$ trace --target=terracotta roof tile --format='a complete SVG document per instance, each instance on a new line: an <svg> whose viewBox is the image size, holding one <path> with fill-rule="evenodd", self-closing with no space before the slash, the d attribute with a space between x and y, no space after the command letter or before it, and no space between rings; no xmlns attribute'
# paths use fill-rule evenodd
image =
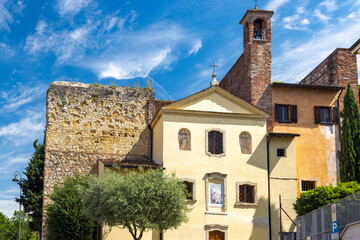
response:
<svg viewBox="0 0 360 240"><path fill-rule="evenodd" d="M118 160L109 159L101 161L103 162L105 166L109 166L118 165L121 167L130 168L144 167L145 168L157 168L161 167L161 166L149 160Z"/></svg>

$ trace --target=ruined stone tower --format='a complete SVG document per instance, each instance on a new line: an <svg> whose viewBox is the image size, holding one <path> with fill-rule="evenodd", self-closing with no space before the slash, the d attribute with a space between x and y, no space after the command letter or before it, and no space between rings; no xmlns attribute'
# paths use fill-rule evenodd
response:
<svg viewBox="0 0 360 240"><path fill-rule="evenodd" d="M51 202L49 196L52 192L55 183L63 182L66 177L76 173L86 175L90 173L98 174L100 168L106 166L119 165L123 167L151 167L155 164L151 160L151 131L149 124L153 118L154 98L154 91L150 88L138 88L107 86L96 84L88 84L68 82L52 82L47 93L45 149L43 215L43 228L42 239L46 240L46 208Z"/></svg>

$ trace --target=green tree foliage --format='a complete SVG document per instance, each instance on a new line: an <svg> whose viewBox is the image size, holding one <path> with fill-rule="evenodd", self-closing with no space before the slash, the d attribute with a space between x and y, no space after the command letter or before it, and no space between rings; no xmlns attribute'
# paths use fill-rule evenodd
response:
<svg viewBox="0 0 360 240"><path fill-rule="evenodd" d="M24 208L25 212L30 216L30 228L34 231L41 231L42 223L42 214L43 192L43 187L44 165L44 143L37 144L37 140L35 140L33 145L35 150L31 159L26 168L24 173L26 177L19 182L22 194L19 199L16 199L16 201L21 203Z"/></svg>
<svg viewBox="0 0 360 240"><path fill-rule="evenodd" d="M355 193L356 192L360 191L360 184L355 182L338 183L336 187L332 186L333 185L318 187L303 193L298 197L294 205L294 209L299 217L300 216L329 204Z"/></svg>
<svg viewBox="0 0 360 240"><path fill-rule="evenodd" d="M111 226L119 226L127 228L131 234L134 240L139 240L142 238L144 231L155 230L162 232L166 230L176 228L188 220L187 214L189 209L186 203L185 185L173 175L166 175L162 169L158 170L141 170L138 172L129 172L125 175L121 175L115 172L108 171L102 179L92 175L88 179L88 187L83 189L83 194L86 206L86 210L88 214L94 217L97 222Z"/></svg>
<svg viewBox="0 0 360 240"><path fill-rule="evenodd" d="M57 184L54 188L54 190L50 197L53 203L47 209L48 218L46 223L48 227L48 240L92 240L92 235L93 223L91 219L84 214L84 203L79 192L79 186L84 184L83 179L77 176L70 178L70 177L65 180L64 184Z"/></svg>
<svg viewBox="0 0 360 240"><path fill-rule="evenodd" d="M10 219L0 212L0 240L17 240L18 238L19 223L19 219L21 219L21 223L20 225L21 229L20 236L22 240L35 240L36 238L34 232L30 230L29 223L29 218L24 211L18 212L20 211L14 211L14 216Z"/></svg>
<svg viewBox="0 0 360 240"><path fill-rule="evenodd" d="M351 88L349 83L348 83L346 95L344 97L344 107L341 116L343 118L341 130L342 130L341 143L340 141L341 149L339 152L339 156L340 176L342 182L355 181L360 182L360 117L358 103L356 102L354 93Z"/></svg>
<svg viewBox="0 0 360 240"><path fill-rule="evenodd" d="M0 212L0 240L9 240L16 239L16 228L11 220L4 215L4 214Z"/></svg>

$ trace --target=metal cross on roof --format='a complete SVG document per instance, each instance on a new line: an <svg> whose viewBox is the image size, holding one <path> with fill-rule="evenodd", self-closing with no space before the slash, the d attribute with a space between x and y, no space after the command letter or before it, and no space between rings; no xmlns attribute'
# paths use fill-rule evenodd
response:
<svg viewBox="0 0 360 240"><path fill-rule="evenodd" d="M215 73L215 68L219 66L215 64L215 63L214 61L212 65L209 66L213 67L213 73Z"/></svg>

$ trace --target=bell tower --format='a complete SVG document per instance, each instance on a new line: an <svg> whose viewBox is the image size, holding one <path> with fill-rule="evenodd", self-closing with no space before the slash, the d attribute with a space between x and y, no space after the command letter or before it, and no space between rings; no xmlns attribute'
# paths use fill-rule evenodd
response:
<svg viewBox="0 0 360 240"><path fill-rule="evenodd" d="M272 59L271 50L271 18L274 13L273 11L263 10L257 9L257 5L254 10L249 8L239 23L243 26L243 46L244 52L222 80L219 86L242 99L252 104L269 113L273 112L271 104L272 100L270 82L271 84L271 63Z"/></svg>

